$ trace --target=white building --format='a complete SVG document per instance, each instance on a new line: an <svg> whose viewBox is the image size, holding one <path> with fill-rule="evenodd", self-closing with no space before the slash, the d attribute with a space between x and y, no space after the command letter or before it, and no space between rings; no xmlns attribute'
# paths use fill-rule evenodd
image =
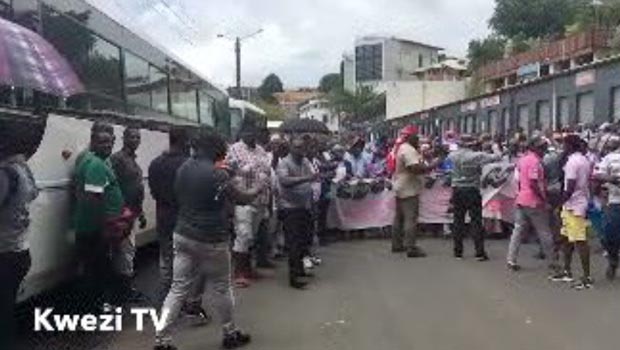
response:
<svg viewBox="0 0 620 350"><path fill-rule="evenodd" d="M339 132L340 122L338 114L332 111L327 100L323 99L311 99L299 106L299 119L310 119L317 120L322 122L328 127L330 131L335 132Z"/></svg>

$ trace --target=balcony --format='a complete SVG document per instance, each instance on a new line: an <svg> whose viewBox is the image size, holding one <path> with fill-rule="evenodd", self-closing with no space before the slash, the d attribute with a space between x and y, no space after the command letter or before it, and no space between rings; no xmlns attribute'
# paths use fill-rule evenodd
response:
<svg viewBox="0 0 620 350"><path fill-rule="evenodd" d="M591 31L578 33L557 41L547 43L538 48L487 64L478 70L478 75L484 80L490 80L503 78L515 74L520 67L535 63L550 64L575 59L586 55L593 54L602 49L608 48L611 32L602 30L593 30Z"/></svg>

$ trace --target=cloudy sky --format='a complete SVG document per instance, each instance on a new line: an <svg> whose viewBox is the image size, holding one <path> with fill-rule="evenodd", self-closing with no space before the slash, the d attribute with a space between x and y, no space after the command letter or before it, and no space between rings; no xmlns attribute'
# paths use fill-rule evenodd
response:
<svg viewBox="0 0 620 350"><path fill-rule="evenodd" d="M386 35L402 37L444 47L447 54L464 56L469 39L485 36L488 32L487 21L493 10L493 0L243 0L87 0L124 25L173 52L189 65L220 86L234 85L234 54L232 41L216 37L220 33L230 37L245 36L263 28L262 33L242 43L242 85L258 85L267 74L273 72L281 77L286 87L316 86L322 74L338 71L341 56L344 51L352 52L355 38L366 35Z"/></svg>

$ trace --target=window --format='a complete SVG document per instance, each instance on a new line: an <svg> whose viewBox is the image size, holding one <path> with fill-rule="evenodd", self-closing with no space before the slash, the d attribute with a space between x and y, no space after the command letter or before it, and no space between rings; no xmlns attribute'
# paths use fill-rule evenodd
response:
<svg viewBox="0 0 620 350"><path fill-rule="evenodd" d="M418 67L420 67L420 68L424 66L424 58L422 54L419 54L418 57Z"/></svg>
<svg viewBox="0 0 620 350"><path fill-rule="evenodd" d="M151 107L150 89L149 66L148 62L129 52L125 51L124 63L125 65L125 89L128 102L134 104L146 107Z"/></svg>
<svg viewBox="0 0 620 350"><path fill-rule="evenodd" d="M82 99L78 105L83 106L89 106L94 109L100 108L123 107L120 55L120 48L96 35L79 22L87 23L90 17L91 12L75 13L68 15L61 14L43 5L43 35L68 61L85 86L89 94L89 99Z"/></svg>
<svg viewBox="0 0 620 350"><path fill-rule="evenodd" d="M611 112L612 120L616 121L620 119L620 86L618 87L613 88L612 93L612 105Z"/></svg>
<svg viewBox="0 0 620 350"><path fill-rule="evenodd" d="M375 44L373 45L364 45L356 47L356 61L355 65L356 79L358 81L381 80L383 77L383 44Z"/></svg>
<svg viewBox="0 0 620 350"><path fill-rule="evenodd" d="M476 127L475 122L475 117L476 116L470 115L466 117L466 129L465 127L466 133L473 133L477 132L475 130Z"/></svg>
<svg viewBox="0 0 620 350"><path fill-rule="evenodd" d="M566 127L566 126L570 125L569 105L569 101L568 98L564 97L559 97L557 103L557 117L556 115L557 120L558 128Z"/></svg>
<svg viewBox="0 0 620 350"><path fill-rule="evenodd" d="M172 112L173 114L182 118L194 121L198 121L196 97L196 90L192 89L190 85L180 80L171 81L171 100Z"/></svg>
<svg viewBox="0 0 620 350"><path fill-rule="evenodd" d="M519 105L517 111L517 117L518 119L517 126L522 129L525 134L529 136L529 110L528 105Z"/></svg>
<svg viewBox="0 0 620 350"><path fill-rule="evenodd" d="M577 112L578 122L581 123L589 124L594 122L594 94L591 92L587 93L581 94L577 96Z"/></svg>
<svg viewBox="0 0 620 350"><path fill-rule="evenodd" d="M202 89L199 93L200 115L200 123L204 125L215 126L214 109L214 98Z"/></svg>
<svg viewBox="0 0 620 350"><path fill-rule="evenodd" d="M488 116L482 116L478 118L479 120L478 127L477 131L480 133L486 133L488 130Z"/></svg>
<svg viewBox="0 0 620 350"><path fill-rule="evenodd" d="M149 80L151 92L151 106L153 109L163 113L169 113L168 104L168 76L165 72L154 66L150 64L149 69Z"/></svg>
<svg viewBox="0 0 620 350"><path fill-rule="evenodd" d="M328 116L324 114L322 117L322 122L326 124L328 124L329 120L328 122Z"/></svg>
<svg viewBox="0 0 620 350"><path fill-rule="evenodd" d="M542 131L552 130L553 126L551 115L551 106L549 101L539 101L537 104L536 129Z"/></svg>
<svg viewBox="0 0 620 350"><path fill-rule="evenodd" d="M10 1L12 0L0 0L0 17L7 18L9 18L11 14L11 6Z"/></svg>

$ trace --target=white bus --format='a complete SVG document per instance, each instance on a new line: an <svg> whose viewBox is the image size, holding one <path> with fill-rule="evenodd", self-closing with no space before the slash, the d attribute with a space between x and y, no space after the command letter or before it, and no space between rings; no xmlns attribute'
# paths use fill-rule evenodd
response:
<svg viewBox="0 0 620 350"><path fill-rule="evenodd" d="M230 134L233 139L237 138L240 130L244 122L252 120L258 127L267 128L267 120L265 111L253 104L247 101L233 99L229 99L230 119Z"/></svg>

